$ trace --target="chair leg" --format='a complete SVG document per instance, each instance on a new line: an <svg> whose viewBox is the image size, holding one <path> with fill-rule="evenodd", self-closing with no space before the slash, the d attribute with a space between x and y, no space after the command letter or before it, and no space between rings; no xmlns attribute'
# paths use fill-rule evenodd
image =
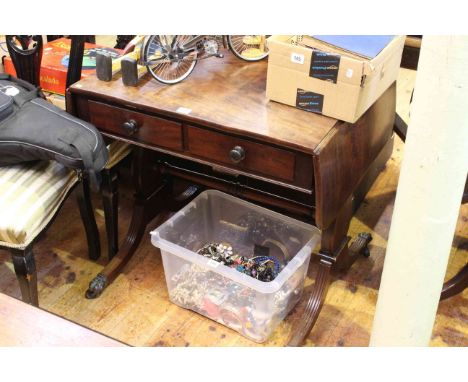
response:
<svg viewBox="0 0 468 382"><path fill-rule="evenodd" d="M117 171L114 167L110 169L106 169L102 171L102 195L105 219L108 247L108 257L109 261L113 258L118 251L118 180Z"/></svg>
<svg viewBox="0 0 468 382"><path fill-rule="evenodd" d="M11 255L16 276L18 280L21 291L23 301L34 306L38 307L37 275L32 245L30 245L23 250L11 249Z"/></svg>
<svg viewBox="0 0 468 382"><path fill-rule="evenodd" d="M92 206L90 191L89 180L85 174L83 174L82 179L77 189L77 200L81 217L83 222L86 233L88 246L88 255L90 259L95 260L99 259L100 255L100 241L99 234Z"/></svg>

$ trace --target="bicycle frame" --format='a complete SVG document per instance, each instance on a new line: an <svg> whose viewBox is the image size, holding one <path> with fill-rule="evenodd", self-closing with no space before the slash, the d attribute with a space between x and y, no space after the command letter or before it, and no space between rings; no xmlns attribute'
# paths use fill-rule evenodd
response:
<svg viewBox="0 0 468 382"><path fill-rule="evenodd" d="M191 52L197 49L197 44L202 41L210 35L197 35L193 36L193 38L188 41L183 45L178 45L176 48L177 39L178 35L174 35L170 46L165 38L164 44L162 40L161 42L165 47L168 52L173 52L177 48L182 53L186 54ZM152 60L145 62L141 62L142 65L148 65L157 63L161 59ZM222 34L222 39L223 47L227 49L227 36ZM176 61L180 58L176 57L169 61ZM211 56L206 56L208 57L202 57L195 60L199 61L198 60L210 57ZM220 35L212 35L215 39Z"/></svg>
<svg viewBox="0 0 468 382"><path fill-rule="evenodd" d="M182 46L178 46L183 50L187 50L195 48L197 43L201 41L207 37L212 35L195 35L194 37ZM226 35L222 35L222 40L224 49L225 48L227 48L227 37ZM220 35L214 35L212 36L216 39ZM173 43L175 42L177 35L176 35L173 41Z"/></svg>
<svg viewBox="0 0 468 382"><path fill-rule="evenodd" d="M265 50L265 40L266 36L228 35L151 35L144 43L142 49L142 54L139 63L146 66L148 70L156 80L165 84L175 84L185 79L193 70L198 61L211 57L223 58L224 54L221 50L223 46L228 49L238 58L247 61L258 61L264 58L268 55L268 50Z"/></svg>

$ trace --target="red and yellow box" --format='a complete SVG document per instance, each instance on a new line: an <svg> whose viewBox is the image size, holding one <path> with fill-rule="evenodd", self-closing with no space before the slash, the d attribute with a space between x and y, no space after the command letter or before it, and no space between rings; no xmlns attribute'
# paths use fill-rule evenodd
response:
<svg viewBox="0 0 468 382"><path fill-rule="evenodd" d="M71 40L66 38L61 38L48 43L43 46L43 54L41 63L40 78L40 85L44 91L65 95L65 91ZM93 44L85 43L85 47L83 59L82 78L95 73L96 59L96 52L100 50L104 50L110 53L113 59L120 56L121 50L111 48ZM16 74L11 58L7 56L4 63L5 68L5 72L15 76Z"/></svg>

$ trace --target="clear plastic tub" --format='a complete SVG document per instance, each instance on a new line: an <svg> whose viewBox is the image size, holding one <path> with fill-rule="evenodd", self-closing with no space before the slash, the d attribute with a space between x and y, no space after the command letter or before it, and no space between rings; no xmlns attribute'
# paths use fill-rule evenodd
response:
<svg viewBox="0 0 468 382"><path fill-rule="evenodd" d="M300 299L311 253L320 240L320 232L317 228L218 191L209 190L202 193L190 203L151 233L153 245L161 249L165 275L170 299L174 303L182 307L190 309L231 328L256 342L264 342ZM229 243L235 252L250 258L254 255L254 244L269 248L268 255L285 264L274 280L267 282L261 281L195 252L210 242L218 242Z"/></svg>

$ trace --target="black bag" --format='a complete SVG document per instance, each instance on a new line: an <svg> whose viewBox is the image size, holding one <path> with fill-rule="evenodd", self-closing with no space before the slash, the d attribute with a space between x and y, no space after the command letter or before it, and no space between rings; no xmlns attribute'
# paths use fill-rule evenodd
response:
<svg viewBox="0 0 468 382"><path fill-rule="evenodd" d="M10 165L35 160L55 160L70 168L86 170L90 177L91 183L96 190L99 186L99 173L107 163L108 157L108 151L102 136L94 126L75 117L46 101L40 89L26 82L6 74L0 74L0 166Z"/></svg>

